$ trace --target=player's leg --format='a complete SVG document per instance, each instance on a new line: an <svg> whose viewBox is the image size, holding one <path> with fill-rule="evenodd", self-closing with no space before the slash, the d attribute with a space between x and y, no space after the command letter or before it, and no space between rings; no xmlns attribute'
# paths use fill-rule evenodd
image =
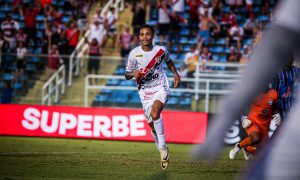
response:
<svg viewBox="0 0 300 180"><path fill-rule="evenodd" d="M154 126L153 121L149 123L148 123L151 129L151 134L155 142L157 148L159 151L159 147L157 134L154 128Z"/></svg>
<svg viewBox="0 0 300 180"><path fill-rule="evenodd" d="M155 131L156 131L158 139L159 144L159 148L161 149L165 149L166 148L166 144L164 131L164 127L161 115L162 109L163 111L164 104L159 100L155 100L152 106L152 107L150 115L152 119Z"/></svg>
<svg viewBox="0 0 300 180"><path fill-rule="evenodd" d="M164 105L160 100L155 100L152 106L151 112L150 115L153 121L154 127L155 130L157 134L159 147L161 156L161 161L163 162L167 162L169 159L169 151L167 146L166 145L164 130L163 121L161 115Z"/></svg>
<svg viewBox="0 0 300 180"><path fill-rule="evenodd" d="M243 139L240 143L237 143L231 151L230 150L229 157L230 159L234 159L240 150L243 149L243 151L245 159L247 159L249 158L247 152L244 150L249 146L254 146L260 142L261 140L261 135L259 131L259 127L254 124L251 124L250 127L249 127L245 129L248 135L247 137Z"/></svg>

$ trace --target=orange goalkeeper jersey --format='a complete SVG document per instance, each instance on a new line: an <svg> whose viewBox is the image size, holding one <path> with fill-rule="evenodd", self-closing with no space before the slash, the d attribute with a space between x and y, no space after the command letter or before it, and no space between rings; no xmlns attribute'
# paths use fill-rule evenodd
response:
<svg viewBox="0 0 300 180"><path fill-rule="evenodd" d="M269 131L268 130L272 117L273 113L273 109L272 107L274 103L277 103L278 96L276 91L274 89L270 89L268 92L260 94L254 101L251 106L250 111L248 115L248 117L252 122L253 123L259 126L265 131Z"/></svg>

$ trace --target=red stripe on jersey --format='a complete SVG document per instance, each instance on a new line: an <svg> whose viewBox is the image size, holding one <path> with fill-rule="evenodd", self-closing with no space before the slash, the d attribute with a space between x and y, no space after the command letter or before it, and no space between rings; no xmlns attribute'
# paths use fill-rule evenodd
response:
<svg viewBox="0 0 300 180"><path fill-rule="evenodd" d="M152 59L142 72L140 72L140 77L136 79L137 84L139 84L142 78L147 75L152 68L153 68L157 61L157 58L163 55L164 54L164 50L160 49L157 53Z"/></svg>

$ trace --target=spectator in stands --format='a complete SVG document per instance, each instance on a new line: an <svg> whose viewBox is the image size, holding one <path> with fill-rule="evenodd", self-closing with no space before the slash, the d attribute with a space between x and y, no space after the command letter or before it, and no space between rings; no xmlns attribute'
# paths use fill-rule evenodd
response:
<svg viewBox="0 0 300 180"><path fill-rule="evenodd" d="M13 9L13 12L15 12L19 9L20 9L23 4L23 0L14 0L10 1L12 5Z"/></svg>
<svg viewBox="0 0 300 180"><path fill-rule="evenodd" d="M270 13L270 8L269 1L263 1L263 4L261 8L261 14L264 15L269 15Z"/></svg>
<svg viewBox="0 0 300 180"><path fill-rule="evenodd" d="M208 46L203 46L201 51L200 52L199 57L199 61L202 62L201 69L203 70L207 70L206 63L207 61L211 61L212 59L212 53L209 51Z"/></svg>
<svg viewBox="0 0 300 180"><path fill-rule="evenodd" d="M41 5L43 8L47 6L52 4L52 0L41 0L40 3L41 1ZM68 0L66 0L66 1L67 1Z"/></svg>
<svg viewBox="0 0 300 180"><path fill-rule="evenodd" d="M198 43L197 47L193 46L194 45L190 46L190 51L185 54L184 63L185 67L187 71L187 77L190 78L194 78L194 74L196 70L196 63L199 62L199 54L202 48L202 45L204 41L204 39ZM187 83L187 86L185 87L189 88L191 87L191 83Z"/></svg>
<svg viewBox="0 0 300 180"><path fill-rule="evenodd" d="M140 45L139 36L135 35L133 35L133 39L130 44L129 49L131 50Z"/></svg>
<svg viewBox="0 0 300 180"><path fill-rule="evenodd" d="M195 37L196 36L199 22L199 18L198 13L197 11L199 6L199 2L196 0L188 0L187 3L189 7L189 27L190 35L191 37Z"/></svg>
<svg viewBox="0 0 300 180"><path fill-rule="evenodd" d="M227 37L228 33L228 29L229 30L231 26L230 24L229 13L225 12L222 15L220 24L221 32L220 31L219 36L224 38Z"/></svg>
<svg viewBox="0 0 300 180"><path fill-rule="evenodd" d="M254 31L257 31L258 25L258 23L255 18L254 13L251 13L250 16L250 18L246 20L245 24L244 25L245 34L248 38L250 35L250 37L254 35L255 34L257 33Z"/></svg>
<svg viewBox="0 0 300 180"><path fill-rule="evenodd" d="M133 31L135 35L138 35L139 33L140 26L144 25L146 21L146 10L147 2L145 1L137 1L139 2L133 1L133 4L126 2L127 7L132 10L133 13L132 26L134 30Z"/></svg>
<svg viewBox="0 0 300 180"><path fill-rule="evenodd" d="M227 0L227 4L229 5L232 10L234 10L236 7L238 11L241 12L241 9L243 4L243 0Z"/></svg>
<svg viewBox="0 0 300 180"><path fill-rule="evenodd" d="M106 31L103 24L105 22L103 21L97 17L98 18L94 18L93 24L91 24L89 28L90 30L89 41L92 41L92 39L96 38L98 42L98 44L102 46L104 41L105 41L106 35Z"/></svg>
<svg viewBox="0 0 300 180"><path fill-rule="evenodd" d="M26 55L28 54L27 49L24 45L24 42L19 42L18 45L17 52L16 57L17 55L17 62L16 64L17 68L15 74L15 82L18 82L19 78L20 75L21 84L24 85L24 71L26 67Z"/></svg>
<svg viewBox="0 0 300 180"><path fill-rule="evenodd" d="M55 44L54 44L50 46L49 49L48 58L48 62L46 70L46 74L45 79L41 79L44 80L48 80L53 73L58 69L60 63L63 63L63 60L60 59L60 57L57 45Z"/></svg>
<svg viewBox="0 0 300 180"><path fill-rule="evenodd" d="M252 51L252 45L244 45L243 48L243 52L241 56L240 63L244 63L248 62L248 61L250 57L250 55Z"/></svg>
<svg viewBox="0 0 300 180"><path fill-rule="evenodd" d="M199 6L198 11L199 16L204 15L207 13L207 16L210 18L212 18L213 9L210 5L209 7L209 2L207 1L202 1L201 5Z"/></svg>
<svg viewBox="0 0 300 180"><path fill-rule="evenodd" d="M2 81L3 87L2 93L1 96L1 104L7 104L11 103L13 94L13 90L12 85L14 83L7 81Z"/></svg>
<svg viewBox="0 0 300 180"><path fill-rule="evenodd" d="M121 49L121 53L120 51L121 56L123 59L127 57L131 49L130 50L130 45L133 40L133 35L130 31L130 28L127 26L125 26L123 31L121 35L120 34Z"/></svg>
<svg viewBox="0 0 300 180"><path fill-rule="evenodd" d="M68 46L69 44L68 50L69 48L69 54L71 54L75 49L77 45L79 38L79 31L77 27L76 22L72 21L71 23L70 21L70 26L66 31L66 36L69 42L69 43Z"/></svg>
<svg viewBox="0 0 300 180"><path fill-rule="evenodd" d="M3 50L5 47L5 43L7 43L5 40L2 32L0 32L0 77L2 77L1 74L2 76L3 66L4 68L3 61L4 63L3 56Z"/></svg>
<svg viewBox="0 0 300 180"><path fill-rule="evenodd" d="M77 20L77 24L78 28L80 31L81 32L85 32L87 29L88 18L87 15L91 7L91 2L93 2L89 0L85 0L78 3L82 3L78 6L82 7L79 12Z"/></svg>
<svg viewBox="0 0 300 180"><path fill-rule="evenodd" d="M237 52L234 46L231 46L230 48L230 52L227 56L227 62L229 62L234 63L239 62L240 58L240 54L238 50Z"/></svg>
<svg viewBox="0 0 300 180"><path fill-rule="evenodd" d="M193 45L190 46L190 51L185 54L184 62L187 70L187 77L189 78L193 78L194 76L194 75L196 68L196 64L199 60L199 52L198 48L196 51L196 47Z"/></svg>
<svg viewBox="0 0 300 180"><path fill-rule="evenodd" d="M1 30L2 30L4 34L4 38L9 42L9 45L10 49L15 49L16 47L16 41L15 36L16 32L19 28L19 23L17 21L13 20L10 14L8 14L7 13L6 18L1 24Z"/></svg>
<svg viewBox="0 0 300 180"><path fill-rule="evenodd" d="M250 13L254 12L253 11L253 0L246 0L246 10Z"/></svg>
<svg viewBox="0 0 300 180"><path fill-rule="evenodd" d="M172 11L177 13L178 15L183 16L184 14L185 0L172 0Z"/></svg>
<svg viewBox="0 0 300 180"><path fill-rule="evenodd" d="M234 26L236 21L236 15L233 10L230 10L229 14L228 15L228 21L230 25L230 27Z"/></svg>
<svg viewBox="0 0 300 180"><path fill-rule="evenodd" d="M28 41L27 40L27 35L24 31L24 30L20 28L17 32L16 35L16 41L18 45L21 41L23 43L24 45L25 46L26 46Z"/></svg>
<svg viewBox="0 0 300 180"><path fill-rule="evenodd" d="M239 22L236 22L235 26L231 27L229 31L229 34L226 40L226 47L229 47L231 44L236 43L237 45L238 51L240 51L243 38L244 34L244 29L240 26Z"/></svg>
<svg viewBox="0 0 300 180"><path fill-rule="evenodd" d="M256 44L260 42L263 36L263 31L264 27L263 23L260 22L258 27L256 31L254 31L255 35L254 33L254 41L253 45L255 46Z"/></svg>
<svg viewBox="0 0 300 180"><path fill-rule="evenodd" d="M115 8L111 7L109 10L109 11L106 16L106 26L108 38L106 38L107 41L109 37L110 38L112 39L112 48L115 48L116 44L115 45L116 41L116 36L117 38L116 29L117 31L116 26L116 21L117 19L115 13ZM104 47L106 43L102 46Z"/></svg>
<svg viewBox="0 0 300 180"><path fill-rule="evenodd" d="M101 46L98 42L96 38L92 39L92 42L89 42L87 38L85 38L86 43L90 44L89 45L89 51L88 49L89 54L88 67L88 73L91 74L98 74L99 69L101 65ZM92 80L91 78L89 84L93 84Z"/></svg>
<svg viewBox="0 0 300 180"><path fill-rule="evenodd" d="M31 40L33 40L34 43L36 47L37 46L36 41L36 16L40 10L36 7L32 7L34 6L30 4L29 7L24 9L24 11L22 11L22 13L24 17L24 30L25 32L28 36L27 40L27 44Z"/></svg>
<svg viewBox="0 0 300 180"><path fill-rule="evenodd" d="M212 18L216 21L218 21L222 14L222 9L223 5L220 0L212 0L211 5L212 3Z"/></svg>
<svg viewBox="0 0 300 180"><path fill-rule="evenodd" d="M181 55L180 54L180 46L179 44L180 36L179 34L181 29L180 26L180 22L187 24L187 20L184 18L178 15L178 14L176 11L169 14L170 20L170 28L168 40L168 48L170 52L171 50L173 41L176 45L177 51L177 56Z"/></svg>
<svg viewBox="0 0 300 180"><path fill-rule="evenodd" d="M104 25L105 23L105 17L101 15L101 9L99 9L95 14L93 18L93 23L98 22L100 24Z"/></svg>
<svg viewBox="0 0 300 180"><path fill-rule="evenodd" d="M47 24L46 28L45 29L45 34L49 44L51 44L49 45L53 44L53 40L54 38L53 37L52 24Z"/></svg>
<svg viewBox="0 0 300 180"><path fill-rule="evenodd" d="M170 14L168 4L166 0L159 0L157 1L158 17L158 34L160 38L160 45L163 45L164 40L166 36L167 36L169 32L170 21L169 12Z"/></svg>
<svg viewBox="0 0 300 180"><path fill-rule="evenodd" d="M216 27L215 33L220 32L220 27L218 23L213 19L208 17L208 10L207 12L206 10L204 15L200 15L200 22L198 26L199 27L199 31L197 36L198 42L201 39L205 38L204 43L204 45L208 45L210 40L210 23L214 24Z"/></svg>
<svg viewBox="0 0 300 180"><path fill-rule="evenodd" d="M15 56L8 54L11 54L15 52L15 49L11 49L10 46L9 42L6 40L4 35L0 30L0 36L1 58L1 70L0 74L7 71L10 71L10 67L12 66L14 62ZM10 53L5 55L4 55L5 53Z"/></svg>
<svg viewBox="0 0 300 180"><path fill-rule="evenodd" d="M67 71L68 71L69 67L69 58L68 53L69 55L68 46L68 40L66 36L66 33L64 32L63 31L60 35L60 39L57 45L58 45L58 47L59 53L63 61L63 65L64 64Z"/></svg>

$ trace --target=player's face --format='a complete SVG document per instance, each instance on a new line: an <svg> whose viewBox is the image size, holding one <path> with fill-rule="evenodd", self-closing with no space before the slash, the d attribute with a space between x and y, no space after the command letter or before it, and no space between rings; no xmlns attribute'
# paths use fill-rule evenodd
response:
<svg viewBox="0 0 300 180"><path fill-rule="evenodd" d="M150 28L143 28L140 30L139 39L140 41L142 46L148 46L152 45L153 34Z"/></svg>

